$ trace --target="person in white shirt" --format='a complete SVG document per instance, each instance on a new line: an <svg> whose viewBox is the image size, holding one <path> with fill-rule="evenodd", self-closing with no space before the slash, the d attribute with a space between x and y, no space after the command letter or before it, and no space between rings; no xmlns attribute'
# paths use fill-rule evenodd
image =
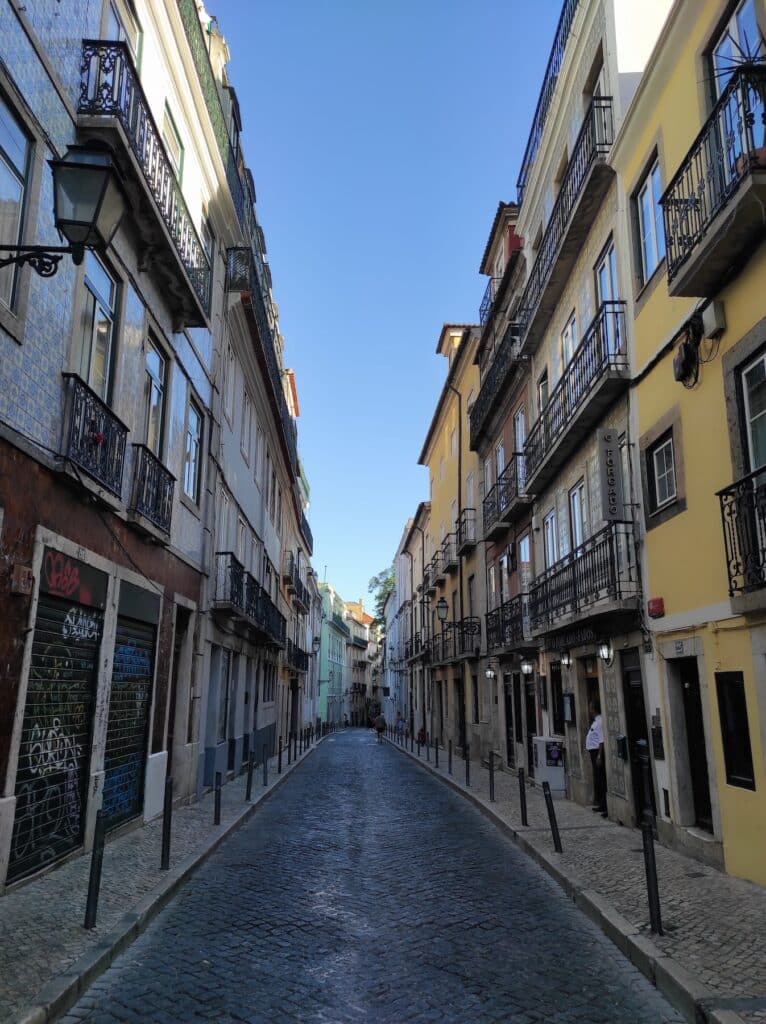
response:
<svg viewBox="0 0 766 1024"><path fill-rule="evenodd" d="M600 706L598 700L594 698L589 705L589 711L591 715L591 723L585 741L586 750L590 755L593 773L594 801L592 808L593 812L600 812L604 818L608 815L606 799L607 784L604 753L604 743L602 719Z"/></svg>

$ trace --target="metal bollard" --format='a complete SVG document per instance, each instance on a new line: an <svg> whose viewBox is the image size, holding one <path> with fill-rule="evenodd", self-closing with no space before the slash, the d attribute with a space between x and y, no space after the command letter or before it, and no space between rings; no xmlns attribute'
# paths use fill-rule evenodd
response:
<svg viewBox="0 0 766 1024"><path fill-rule="evenodd" d="M303 731L299 729L298 734L298 753L302 755L303 751Z"/></svg>
<svg viewBox="0 0 766 1024"><path fill-rule="evenodd" d="M291 736L288 732L287 741L287 765L290 766L292 759L292 749Z"/></svg>
<svg viewBox="0 0 766 1024"><path fill-rule="evenodd" d="M103 810L99 810L96 815L93 850L91 858L84 924L84 929L91 929L95 927L103 861L106 825L106 814Z"/></svg>
<svg viewBox="0 0 766 1024"><path fill-rule="evenodd" d="M410 735L410 752L414 752L414 734L411 730Z"/></svg>
<svg viewBox="0 0 766 1024"><path fill-rule="evenodd" d="M247 775L246 792L245 799L248 803L251 800L254 765L254 757L251 751L248 760Z"/></svg>
<svg viewBox="0 0 766 1024"><path fill-rule="evenodd" d="M221 817L221 794L222 776L221 772L215 772L214 799L214 825L220 825Z"/></svg>
<svg viewBox="0 0 766 1024"><path fill-rule="evenodd" d="M521 821L523 826L528 826L527 809L525 782L525 775L523 767L520 767L518 771L519 785L519 792L521 816Z"/></svg>
<svg viewBox="0 0 766 1024"><path fill-rule="evenodd" d="M436 738L434 742L435 758L435 767L438 768L439 766L439 743Z"/></svg>
<svg viewBox="0 0 766 1024"><path fill-rule="evenodd" d="M417 746L417 753L418 759L420 756L420 740L418 737Z"/></svg>
<svg viewBox="0 0 766 1024"><path fill-rule="evenodd" d="M495 802L495 785L494 762L494 753L491 749L489 752L489 798L491 802Z"/></svg>
<svg viewBox="0 0 766 1024"><path fill-rule="evenodd" d="M470 785L470 749L468 744L466 744L465 749L465 784L468 788Z"/></svg>
<svg viewBox="0 0 766 1024"><path fill-rule="evenodd" d="M430 742L428 736L426 736L425 748L426 750L426 759L430 764Z"/></svg>
<svg viewBox="0 0 766 1024"><path fill-rule="evenodd" d="M655 823L650 793L652 793L648 749L638 757L641 765L644 799L645 804L641 822L642 842L650 917L651 932L656 934L663 935L657 871L654 844Z"/></svg>
<svg viewBox="0 0 766 1024"><path fill-rule="evenodd" d="M448 774L452 776L452 741L450 738L448 741Z"/></svg>
<svg viewBox="0 0 766 1024"><path fill-rule="evenodd" d="M554 805L549 783L543 780L542 787L550 824L554 846L554 850L558 853L562 853L562 848L560 836L557 823Z"/></svg>
<svg viewBox="0 0 766 1024"><path fill-rule="evenodd" d="M296 731L293 735L293 760L297 762L298 754L298 736Z"/></svg>
<svg viewBox="0 0 766 1024"><path fill-rule="evenodd" d="M163 809L162 836L161 859L160 870L169 870L170 857L172 815L172 810L173 788L172 777L167 776L165 782Z"/></svg>
<svg viewBox="0 0 766 1024"><path fill-rule="evenodd" d="M282 738L280 735L278 743L278 760L277 771L280 776L282 772Z"/></svg>
<svg viewBox="0 0 766 1024"><path fill-rule="evenodd" d="M263 784L265 788L268 784L268 760L267 745L263 744L262 748L263 764Z"/></svg>

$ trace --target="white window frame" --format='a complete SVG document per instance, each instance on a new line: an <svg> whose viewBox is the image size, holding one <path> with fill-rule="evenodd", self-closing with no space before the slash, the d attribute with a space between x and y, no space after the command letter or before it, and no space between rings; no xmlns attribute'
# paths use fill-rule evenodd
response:
<svg viewBox="0 0 766 1024"><path fill-rule="evenodd" d="M741 369L742 395L745 419L745 428L747 440L749 465L751 471L762 468L756 464L754 452L752 430L751 428L754 418L751 414L750 400L745 378L760 363L764 369L764 373L766 377L766 352L763 352ZM766 410L755 418L755 420L766 417Z"/></svg>
<svg viewBox="0 0 766 1024"><path fill-rule="evenodd" d="M558 561L559 543L558 535L557 514L556 509L552 508L545 516L543 522L543 540L545 564L546 569L550 568Z"/></svg>
<svg viewBox="0 0 766 1024"><path fill-rule="evenodd" d="M569 491L569 509L571 542L573 550L581 546L587 538L587 497L584 477Z"/></svg>
<svg viewBox="0 0 766 1024"><path fill-rule="evenodd" d="M660 511L677 500L677 481L675 469L675 453L672 433L650 449L652 462L651 469L653 479L654 505L653 511ZM665 480L672 479L672 493L668 492L664 498L660 500L660 490L659 483L661 479ZM665 464L660 473L658 463L658 454L670 451L670 465Z"/></svg>
<svg viewBox="0 0 766 1024"><path fill-rule="evenodd" d="M576 310L573 310L561 334L561 350L562 372L567 368L577 348L577 331Z"/></svg>
<svg viewBox="0 0 766 1024"><path fill-rule="evenodd" d="M243 389L241 427L240 448L246 463L250 465L252 441L252 402L245 386Z"/></svg>
<svg viewBox="0 0 766 1024"><path fill-rule="evenodd" d="M649 280L665 257L665 244L663 214L659 202L662 191L662 182L659 161L655 160L642 182L636 195L636 202L639 232L639 244L643 285ZM647 204L650 215L647 222L647 213L644 206Z"/></svg>
<svg viewBox="0 0 766 1024"><path fill-rule="evenodd" d="M185 432L184 471L183 478L183 494L195 504L199 504L201 489L204 428L204 417L201 408L195 400L190 397L187 402ZM192 433L190 426L190 410L197 416L200 431L196 435ZM189 471L190 465L192 476L191 481L192 491L187 490L190 478Z"/></svg>

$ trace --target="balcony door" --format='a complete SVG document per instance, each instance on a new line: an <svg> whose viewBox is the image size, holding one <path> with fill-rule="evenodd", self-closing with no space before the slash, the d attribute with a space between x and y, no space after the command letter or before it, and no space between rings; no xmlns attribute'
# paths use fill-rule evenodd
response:
<svg viewBox="0 0 766 1024"><path fill-rule="evenodd" d="M526 415L525 408L523 407L516 411L513 422L514 432L514 450L516 454L517 478L517 489L519 494L523 494L525 486L526 474L525 458L523 454L527 436Z"/></svg>
<svg viewBox="0 0 766 1024"><path fill-rule="evenodd" d="M611 242L605 251L596 267L595 274L597 307L601 307L604 303L618 301L618 290L615 248ZM598 354L602 356L611 356L618 352L621 346L621 340L618 333L618 321L611 310L605 313L604 330L603 338L606 344L606 352Z"/></svg>
<svg viewBox="0 0 766 1024"><path fill-rule="evenodd" d="M87 251L85 257L85 272L83 294L80 306L80 313L75 330L74 370L104 402L108 402L109 396L112 367L117 299L117 283L104 265L91 251Z"/></svg>
<svg viewBox="0 0 766 1024"><path fill-rule="evenodd" d="M752 472L766 466L766 353L762 353L742 371L742 390L749 469Z"/></svg>
<svg viewBox="0 0 766 1024"><path fill-rule="evenodd" d="M718 133L711 134L711 143L720 151L707 154L712 168L720 165L722 177L720 184L722 195L726 194L728 185L739 178L742 168L741 160L744 148L750 151L763 144L763 137L753 138L752 134L763 121L763 103L757 89L744 85L734 91L720 109L718 115ZM721 98L737 69L745 60L762 58L763 50L755 12L755 0L741 0L714 45L711 53L713 93L714 103Z"/></svg>

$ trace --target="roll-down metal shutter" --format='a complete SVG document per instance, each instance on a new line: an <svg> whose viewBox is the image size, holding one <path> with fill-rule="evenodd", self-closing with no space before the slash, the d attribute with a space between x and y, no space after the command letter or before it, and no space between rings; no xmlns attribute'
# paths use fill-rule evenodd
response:
<svg viewBox="0 0 766 1024"><path fill-rule="evenodd" d="M102 809L107 813L109 828L140 814L142 809L149 712L151 703L156 626L119 616L117 622L105 755L105 776Z"/></svg>
<svg viewBox="0 0 766 1024"><path fill-rule="evenodd" d="M63 856L82 842L99 649L103 623L102 613L97 609L74 604L69 600L41 593L38 603L15 789L16 805L8 875L9 882L30 874Z"/></svg>

